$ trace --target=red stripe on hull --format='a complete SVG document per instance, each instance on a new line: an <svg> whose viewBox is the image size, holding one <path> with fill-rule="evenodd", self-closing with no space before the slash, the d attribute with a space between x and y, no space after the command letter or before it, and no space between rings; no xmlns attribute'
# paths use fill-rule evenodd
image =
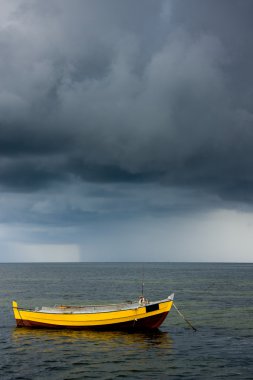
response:
<svg viewBox="0 0 253 380"><path fill-rule="evenodd" d="M144 330L157 329L163 322L169 312L165 312L160 314L144 318L137 320L119 323L99 326L74 326L58 325L43 323L20 319L16 319L17 327L41 328L64 329L87 330Z"/></svg>

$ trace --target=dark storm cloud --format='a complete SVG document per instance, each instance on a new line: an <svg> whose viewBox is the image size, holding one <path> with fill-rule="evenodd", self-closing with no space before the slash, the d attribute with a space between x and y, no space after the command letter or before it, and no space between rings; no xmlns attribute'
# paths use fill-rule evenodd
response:
<svg viewBox="0 0 253 380"><path fill-rule="evenodd" d="M1 156L0 179L3 188L32 191L56 182L78 179L94 182L158 182L165 185L198 187L227 199L251 201L252 186L253 142L252 126L253 118L252 34L253 28L250 16L253 10L252 1L215 0L165 1L44 1L14 1L1 2L0 59L0 152Z"/></svg>

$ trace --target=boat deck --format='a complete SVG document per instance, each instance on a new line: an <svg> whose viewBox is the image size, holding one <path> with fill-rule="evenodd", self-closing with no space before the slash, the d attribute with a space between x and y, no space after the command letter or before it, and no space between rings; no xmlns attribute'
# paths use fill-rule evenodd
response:
<svg viewBox="0 0 253 380"><path fill-rule="evenodd" d="M36 312L47 313L57 313L55 314L71 313L75 314L76 313L80 314L85 313L90 313L109 312L125 310L132 309L140 307L140 304L137 302L132 303L128 302L130 303L115 304L109 305L91 305L83 306L61 305L57 305L53 307L44 307L44 306L40 308L35 310Z"/></svg>

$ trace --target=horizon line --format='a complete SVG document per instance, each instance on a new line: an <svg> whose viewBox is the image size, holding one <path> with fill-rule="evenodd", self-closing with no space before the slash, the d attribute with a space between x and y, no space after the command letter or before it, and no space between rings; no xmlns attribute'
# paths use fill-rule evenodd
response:
<svg viewBox="0 0 253 380"><path fill-rule="evenodd" d="M105 264L116 263L118 264L137 263L135 264L142 263L150 264L155 263L160 263L181 264L253 264L253 261L168 261L163 260L159 261L13 261L7 262L9 261L0 262L0 264L78 264L82 263L89 264L97 264L101 263Z"/></svg>

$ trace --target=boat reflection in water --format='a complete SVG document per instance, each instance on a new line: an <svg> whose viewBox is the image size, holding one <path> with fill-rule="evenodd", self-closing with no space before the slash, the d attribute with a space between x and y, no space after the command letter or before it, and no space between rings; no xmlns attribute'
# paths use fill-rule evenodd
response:
<svg viewBox="0 0 253 380"><path fill-rule="evenodd" d="M8 364L13 368L12 379L21 378L21 373L23 379L101 379L126 378L130 379L147 378L162 379L168 368L168 363L173 362L174 354L174 344L169 334L158 330L147 332L139 332L129 333L125 331L99 331L84 330L80 331L43 329L13 328L11 347L15 354L14 358L15 366L12 361ZM12 355L9 360L13 360Z"/></svg>
<svg viewBox="0 0 253 380"><path fill-rule="evenodd" d="M48 350L52 349L52 353L55 349L55 347L72 350L73 347L81 349L82 347L89 348L90 351L96 351L98 347L107 350L123 348L127 348L128 352L135 349L148 350L150 346L153 348L156 346L163 349L168 353L172 350L173 344L173 340L169 334L158 329L147 332L139 332L131 333L124 331L103 331L83 330L79 331L73 330L34 329L24 328L23 329L15 328L12 335L13 342L17 344L25 350L32 349L38 345L40 347L44 346Z"/></svg>

